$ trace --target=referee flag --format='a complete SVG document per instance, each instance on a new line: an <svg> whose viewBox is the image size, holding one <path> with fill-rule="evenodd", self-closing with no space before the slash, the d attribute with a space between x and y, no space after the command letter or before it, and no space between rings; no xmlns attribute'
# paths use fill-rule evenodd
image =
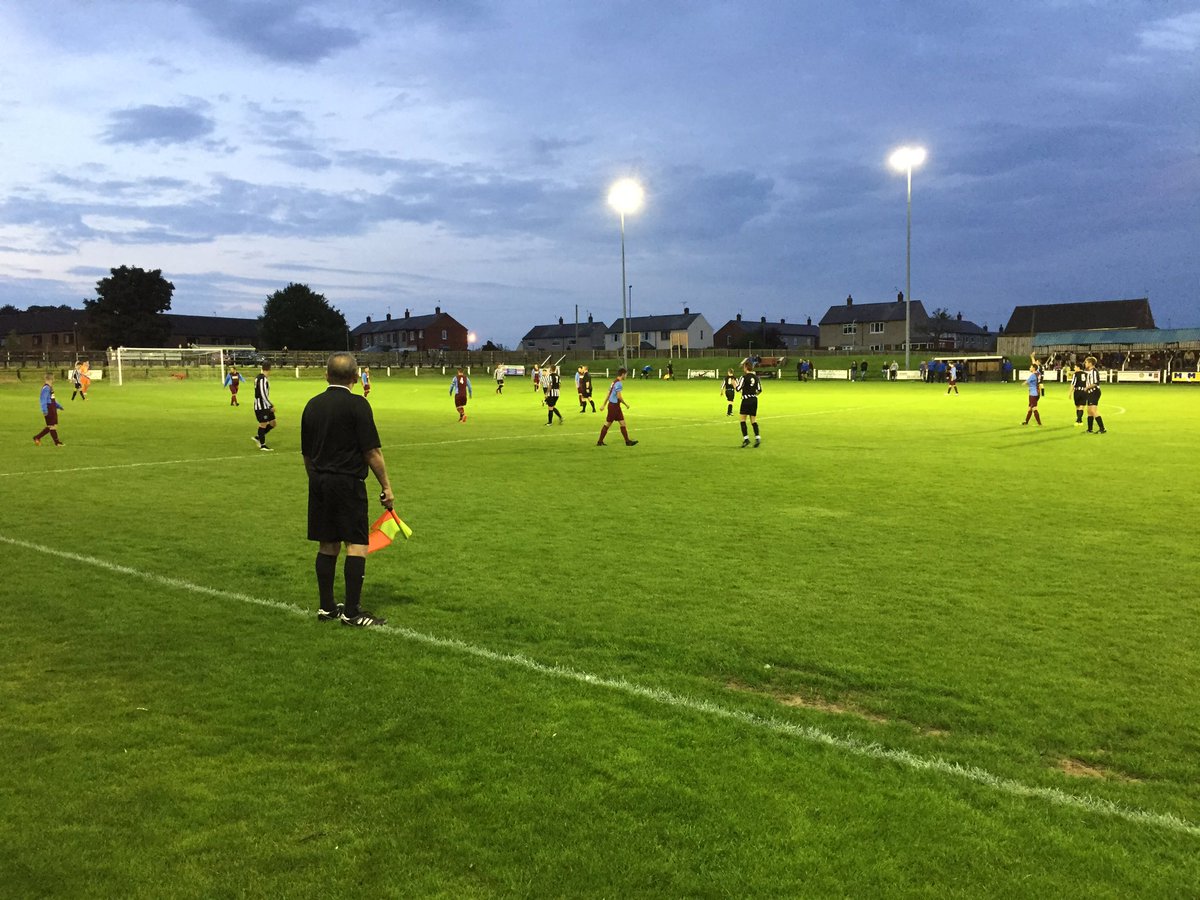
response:
<svg viewBox="0 0 1200 900"><path fill-rule="evenodd" d="M389 508L372 524L369 535L368 553L373 553L390 545L398 534L402 534L406 540L412 536L412 529Z"/></svg>

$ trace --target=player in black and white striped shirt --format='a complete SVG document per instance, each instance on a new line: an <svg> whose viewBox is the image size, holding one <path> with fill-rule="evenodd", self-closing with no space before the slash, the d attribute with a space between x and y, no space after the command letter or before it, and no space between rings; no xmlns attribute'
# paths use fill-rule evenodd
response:
<svg viewBox="0 0 1200 900"><path fill-rule="evenodd" d="M548 407L547 426L553 425L554 416L557 415L561 425L563 421L562 413L557 410L556 406L560 393L560 378L558 366L551 366L544 372L542 381L545 392L545 402Z"/></svg>
<svg viewBox="0 0 1200 900"><path fill-rule="evenodd" d="M762 381L754 370L751 360L747 359L742 364L743 374L736 382L735 389L742 394L742 398L739 411L740 417L740 426L743 437L742 446L744 448L750 445L746 421L748 417L755 433L754 446L758 447L761 441L759 427L756 420L758 408L758 397L762 391Z"/></svg>
<svg viewBox="0 0 1200 900"><path fill-rule="evenodd" d="M1084 388L1087 405L1087 433L1093 433L1093 421L1097 427L1099 434L1105 434L1106 430L1102 418L1097 411L1101 395L1099 380L1099 373L1096 367L1097 361L1095 357L1090 356L1085 359Z"/></svg>
<svg viewBox="0 0 1200 900"><path fill-rule="evenodd" d="M269 431L276 427L275 409L269 395L269 375L271 368L270 362L263 362L260 374L256 376L254 386L254 409L256 418L259 424L258 432L255 438L260 450L265 451L273 450L267 445L266 436Z"/></svg>

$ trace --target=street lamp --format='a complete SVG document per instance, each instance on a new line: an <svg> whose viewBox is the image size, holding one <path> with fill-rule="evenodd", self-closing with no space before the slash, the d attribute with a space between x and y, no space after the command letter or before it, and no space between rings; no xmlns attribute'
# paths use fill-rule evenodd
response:
<svg viewBox="0 0 1200 900"><path fill-rule="evenodd" d="M628 314L629 293L626 278L625 243L624 235L626 214L636 212L641 206L644 196L643 188L633 179L625 178L613 183L608 195L608 203L620 214L622 307L623 322L622 353L623 366L628 369L628 331L629 327Z"/></svg>
<svg viewBox="0 0 1200 900"><path fill-rule="evenodd" d="M910 314L911 292L911 242L912 220L912 169L921 165L925 161L926 153L925 148L914 146L905 146L895 150L888 159L893 169L907 174L907 220L906 265L905 318L905 369L910 369L910 351L911 335Z"/></svg>

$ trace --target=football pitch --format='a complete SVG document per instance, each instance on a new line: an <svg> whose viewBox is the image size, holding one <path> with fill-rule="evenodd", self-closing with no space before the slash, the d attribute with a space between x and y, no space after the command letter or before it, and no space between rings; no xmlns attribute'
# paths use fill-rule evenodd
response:
<svg viewBox="0 0 1200 900"><path fill-rule="evenodd" d="M58 380L63 447L36 446L38 381L0 384L0 704L1 893L12 897L425 896L460 897L1193 896L1200 892L1200 529L1198 525L1200 388L1106 385L1101 406L1108 434L1085 435L1063 384L1047 385L1042 426L1024 425L1025 386L961 384L959 396L920 383L766 382L760 408L762 447L746 449L714 381L627 381L631 448L613 431L595 447L604 412L579 414L568 370L554 426L527 379L510 378L503 395L477 370L466 424L458 423L446 376L375 377L371 398L400 512L415 535L369 557L363 606L390 621L375 631L317 622L312 545L305 540L306 479L299 452L299 412L324 383L280 369L271 380L280 423L267 454L256 450L250 384L234 409L216 380L97 382L84 405Z"/></svg>

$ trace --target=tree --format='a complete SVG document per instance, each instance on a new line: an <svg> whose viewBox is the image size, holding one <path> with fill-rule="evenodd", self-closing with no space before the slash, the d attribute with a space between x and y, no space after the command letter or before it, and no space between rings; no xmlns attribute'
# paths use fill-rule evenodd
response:
<svg viewBox="0 0 1200 900"><path fill-rule="evenodd" d="M0 314L14 314L20 312L14 305L10 304L5 304L2 306L0 306Z"/></svg>
<svg viewBox="0 0 1200 900"><path fill-rule="evenodd" d="M331 350L345 348L347 339L347 323L342 313L329 305L324 295L312 291L307 285L290 283L285 289L277 291L267 298L263 313L259 318L260 339L264 347L275 349L285 348L301 350Z"/></svg>
<svg viewBox="0 0 1200 900"><path fill-rule="evenodd" d="M504 345L494 343L492 340L488 340L486 344L480 349L484 351L501 352L505 350Z"/></svg>
<svg viewBox="0 0 1200 900"><path fill-rule="evenodd" d="M949 334L948 327L952 319L950 314L946 308L936 308L929 317L927 326L930 337L935 347L939 345L942 339L943 335Z"/></svg>
<svg viewBox="0 0 1200 900"><path fill-rule="evenodd" d="M161 270L146 271L136 267L121 266L110 270L111 275L98 281L96 289L97 298L85 300L85 327L94 343L100 346L164 346L170 337L171 327L164 314L171 306L174 285L163 277Z"/></svg>

